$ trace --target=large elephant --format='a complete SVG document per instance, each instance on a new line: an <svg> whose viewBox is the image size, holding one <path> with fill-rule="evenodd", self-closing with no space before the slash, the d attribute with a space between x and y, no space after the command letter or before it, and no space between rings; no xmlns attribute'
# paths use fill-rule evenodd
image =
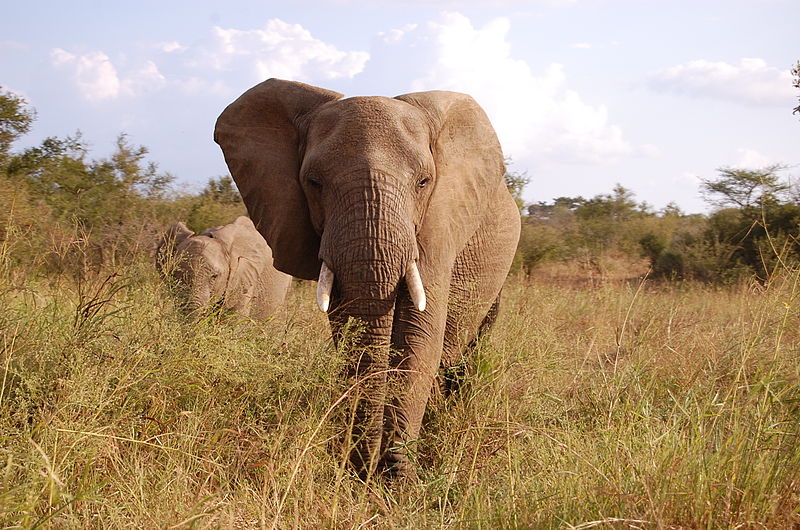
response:
<svg viewBox="0 0 800 530"><path fill-rule="evenodd" d="M356 398L350 461L363 476L378 472L394 477L415 474L406 447L419 436L422 419L439 368L460 364L466 347L493 315L518 242L520 227L519 211L505 184L503 155L492 126L481 107L468 95L442 91L419 92L394 97L351 97L298 82L270 79L248 90L225 109L216 122L215 136L252 219L273 249L276 268L299 278L318 279L318 305L328 312L335 339L348 317L357 317L364 325L348 371L360 390Z"/></svg>
<svg viewBox="0 0 800 530"><path fill-rule="evenodd" d="M231 223L207 229L197 236L180 221L170 227L162 237L157 250L156 266L163 275L171 274L179 284L188 311L202 310L218 303L226 310L255 319L264 319L273 315L283 302L291 283L292 277L273 268L272 251L249 218L241 216Z"/></svg>

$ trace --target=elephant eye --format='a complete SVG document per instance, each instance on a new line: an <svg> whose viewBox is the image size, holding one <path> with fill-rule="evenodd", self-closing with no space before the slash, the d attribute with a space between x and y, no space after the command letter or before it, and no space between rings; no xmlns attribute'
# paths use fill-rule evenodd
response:
<svg viewBox="0 0 800 530"><path fill-rule="evenodd" d="M429 177L425 177L421 179L417 182L417 187L422 188L426 187L429 183L431 179Z"/></svg>
<svg viewBox="0 0 800 530"><path fill-rule="evenodd" d="M322 187L322 184L318 177L310 177L306 180L310 186L314 188L319 189Z"/></svg>

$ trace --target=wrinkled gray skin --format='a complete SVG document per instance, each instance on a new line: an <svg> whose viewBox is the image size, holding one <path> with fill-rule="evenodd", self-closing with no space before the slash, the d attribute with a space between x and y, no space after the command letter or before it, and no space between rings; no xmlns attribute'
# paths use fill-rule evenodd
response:
<svg viewBox="0 0 800 530"><path fill-rule="evenodd" d="M353 316L366 326L353 353L348 375L359 384L353 393L355 414L350 455L351 464L365 477L377 472L393 478L415 475L406 447L419 437L423 416L439 369L457 366L480 329L491 322L514 254L520 231L519 212L505 185L503 155L493 129L481 107L468 95L442 91L422 92L395 97L356 97L343 99L342 94L300 83L271 79L253 87L225 109L216 123L215 136L252 218L272 248L277 269L301 278L317 279L323 261L334 276L328 315L338 342L343 324ZM416 262L428 302L424 310L410 298L406 273Z"/></svg>
<svg viewBox="0 0 800 530"><path fill-rule="evenodd" d="M181 222L174 224L163 236L158 247L156 264L163 276L170 272L180 287L186 310L198 313L220 303L225 310L254 319L265 319L273 315L283 302L291 283L291 276L277 270L273 266L272 252L249 218L241 216L232 223L207 229L197 236Z"/></svg>

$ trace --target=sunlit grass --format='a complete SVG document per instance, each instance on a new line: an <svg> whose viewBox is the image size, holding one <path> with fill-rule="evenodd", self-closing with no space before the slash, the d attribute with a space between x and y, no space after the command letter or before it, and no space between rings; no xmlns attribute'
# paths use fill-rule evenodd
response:
<svg viewBox="0 0 800 530"><path fill-rule="evenodd" d="M2 287L0 378L0 517L6 527L110 528L357 527L362 524L395 528L454 527L494 528L565 527L789 527L800 524L800 335L800 273L786 270L765 287L747 284L723 289L692 284L612 283L572 289L512 278L505 289L503 312L491 336L480 344L466 384L448 404L438 398L428 413L423 438L409 449L420 468L420 482L394 488L357 481L343 466L338 439L347 387L339 376L344 359L333 349L324 316L314 307L313 284L296 284L284 314L264 324L227 320L216 314L196 323L179 315L151 265L143 261L77 280L25 279L6 272Z"/></svg>

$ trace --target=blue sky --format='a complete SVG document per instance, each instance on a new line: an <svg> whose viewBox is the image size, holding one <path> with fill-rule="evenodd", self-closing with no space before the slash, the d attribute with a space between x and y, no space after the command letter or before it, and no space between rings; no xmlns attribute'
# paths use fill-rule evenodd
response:
<svg viewBox="0 0 800 530"><path fill-rule="evenodd" d="M268 77L295 79L352 95L396 95L419 90L444 89L470 93L487 110L514 170L527 171L531 181L524 195L527 201L548 201L555 197L607 193L618 182L658 209L673 201L690 213L706 209L698 193L699 177L712 177L719 166L759 167L776 162L792 166L785 176L800 176L800 116L791 113L799 94L792 86L789 69L800 57L800 37L796 31L800 2L793 0L614 1L610 0L476 0L457 2L425 0L402 2L342 0L285 2L208 1L66 2L29 0L4 4L0 30L0 85L25 97L39 114L34 129L16 148L38 144L44 137L83 133L94 157L109 155L119 132L126 132L133 143L149 147L151 159L185 186L199 188L211 177L228 173L221 154L212 140L213 123L224 107L246 89Z"/></svg>

